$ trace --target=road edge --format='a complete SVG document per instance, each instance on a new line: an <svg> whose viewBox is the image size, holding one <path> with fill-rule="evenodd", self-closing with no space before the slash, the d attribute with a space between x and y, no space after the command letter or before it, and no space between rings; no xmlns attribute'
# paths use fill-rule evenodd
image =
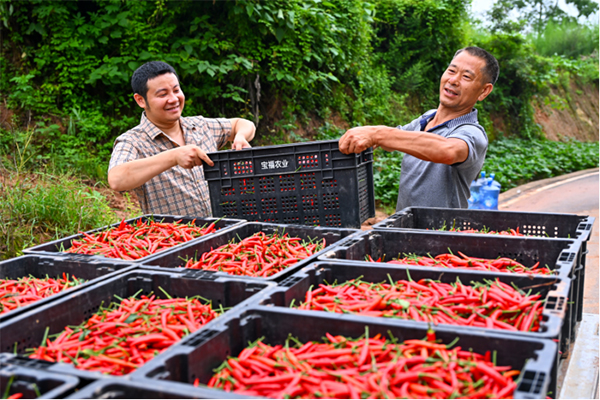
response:
<svg viewBox="0 0 600 400"><path fill-rule="evenodd" d="M504 192L499 195L499 206L512 203L516 199L529 193L540 190L546 187L555 185L565 181L568 181L578 179L588 175L597 174L600 172L600 168L593 168L579 171L560 176L531 182L508 190L509 191Z"/></svg>

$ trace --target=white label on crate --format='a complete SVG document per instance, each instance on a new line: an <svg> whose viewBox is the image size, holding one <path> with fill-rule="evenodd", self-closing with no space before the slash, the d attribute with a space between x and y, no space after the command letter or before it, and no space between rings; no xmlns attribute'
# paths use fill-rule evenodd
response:
<svg viewBox="0 0 600 400"><path fill-rule="evenodd" d="M287 168L289 164L288 160L282 159L284 160L275 160L265 161L261 162L261 169L265 170L266 169L272 170L273 169L280 169Z"/></svg>

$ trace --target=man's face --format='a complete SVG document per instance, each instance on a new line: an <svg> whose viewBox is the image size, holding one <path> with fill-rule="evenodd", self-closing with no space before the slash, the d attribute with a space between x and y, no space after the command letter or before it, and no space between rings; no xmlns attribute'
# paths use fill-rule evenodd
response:
<svg viewBox="0 0 600 400"><path fill-rule="evenodd" d="M136 100L140 106L144 108L147 116L153 123L166 124L179 120L185 103L185 96L179 85L179 82L175 74L167 73L158 76L152 79L147 82L148 90L145 101L141 96L137 95Z"/></svg>
<svg viewBox="0 0 600 400"><path fill-rule="evenodd" d="M464 50L453 59L441 78L440 85L440 101L441 105L447 108L458 111L469 110L474 106L477 101L482 101L491 92L493 85L487 81L481 70L485 67L485 60L471 55Z"/></svg>

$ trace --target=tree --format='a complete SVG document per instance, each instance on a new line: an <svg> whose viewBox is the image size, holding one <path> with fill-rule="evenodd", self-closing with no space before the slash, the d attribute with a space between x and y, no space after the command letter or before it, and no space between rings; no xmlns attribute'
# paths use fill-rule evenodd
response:
<svg viewBox="0 0 600 400"><path fill-rule="evenodd" d="M592 0L566 0L567 4L572 4L578 9L578 18L570 16L558 6L558 0L497 0L488 14L492 22L491 30L495 32L516 33L526 31L533 31L539 35L550 21L558 23L571 20L574 21L581 16L588 17L598 10L598 3ZM512 11L516 11L518 15L516 20L511 20L510 15Z"/></svg>

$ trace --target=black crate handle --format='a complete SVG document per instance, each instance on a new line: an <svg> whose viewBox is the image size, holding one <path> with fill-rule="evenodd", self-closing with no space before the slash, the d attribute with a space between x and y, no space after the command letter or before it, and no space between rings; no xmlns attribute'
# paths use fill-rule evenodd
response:
<svg viewBox="0 0 600 400"><path fill-rule="evenodd" d="M44 360L36 359L31 359L31 358L19 355L17 355L9 359L1 360L8 364L24 367L44 370L48 369L55 364L55 363Z"/></svg>
<svg viewBox="0 0 600 400"><path fill-rule="evenodd" d="M199 269L188 269L182 274L182 278L197 280L214 280L218 278L217 274L216 276L216 271L210 271Z"/></svg>
<svg viewBox="0 0 600 400"><path fill-rule="evenodd" d="M561 295L556 292L551 291L548 294L546 302L544 307L544 311L549 311L552 315L556 315L560 318L563 319L566 313L567 297L563 295Z"/></svg>

